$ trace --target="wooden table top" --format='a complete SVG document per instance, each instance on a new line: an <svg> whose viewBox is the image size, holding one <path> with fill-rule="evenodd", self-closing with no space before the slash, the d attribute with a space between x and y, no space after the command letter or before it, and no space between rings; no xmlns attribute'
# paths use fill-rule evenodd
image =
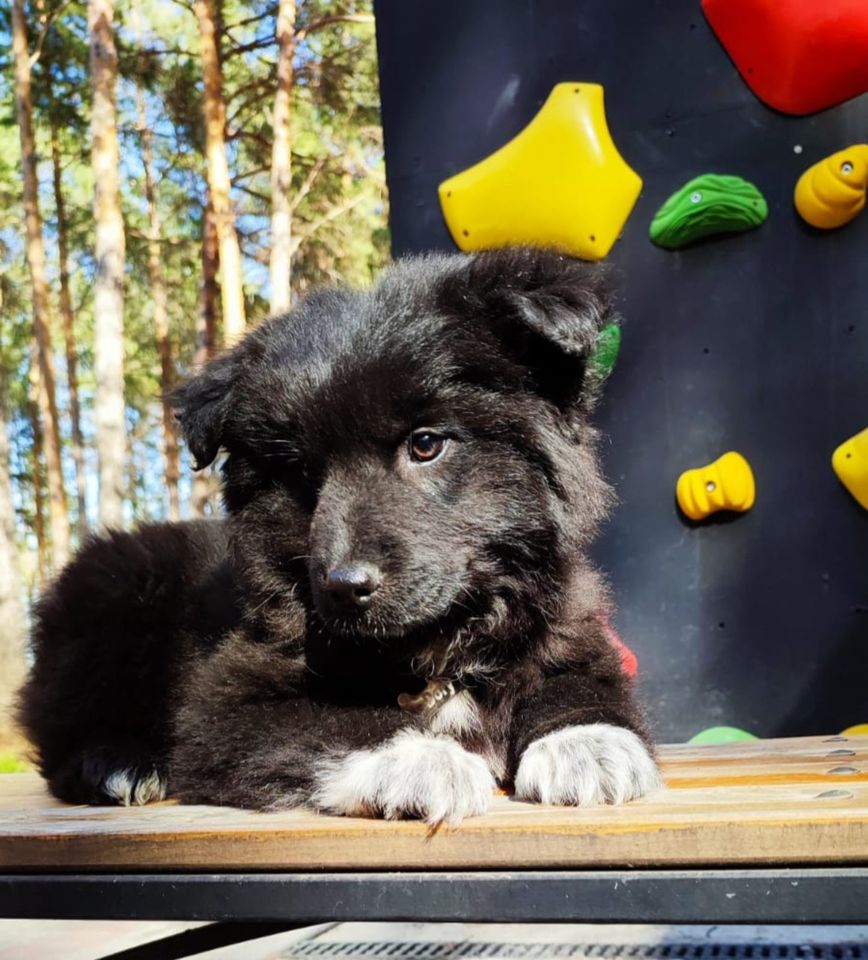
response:
<svg viewBox="0 0 868 960"><path fill-rule="evenodd" d="M264 814L216 807L179 805L171 802L132 808L69 806L50 798L37 774L0 775L0 871L210 871L251 870L313 871L370 870L603 868L610 867L672 867L831 864L868 865L868 738L825 737L759 741L712 747L672 745L659 748L666 787L655 794L621 807L557 808L517 802L505 796L496 797L488 814L431 834L423 823L323 816L306 810Z"/></svg>

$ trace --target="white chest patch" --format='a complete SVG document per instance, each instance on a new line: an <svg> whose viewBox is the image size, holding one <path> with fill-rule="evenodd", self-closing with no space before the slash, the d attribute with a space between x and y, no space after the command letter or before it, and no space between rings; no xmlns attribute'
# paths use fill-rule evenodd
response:
<svg viewBox="0 0 868 960"><path fill-rule="evenodd" d="M467 735L477 732L481 729L481 723L478 708L470 693L466 690L462 690L448 699L434 711L427 724L428 730L433 733L446 734L453 736Z"/></svg>

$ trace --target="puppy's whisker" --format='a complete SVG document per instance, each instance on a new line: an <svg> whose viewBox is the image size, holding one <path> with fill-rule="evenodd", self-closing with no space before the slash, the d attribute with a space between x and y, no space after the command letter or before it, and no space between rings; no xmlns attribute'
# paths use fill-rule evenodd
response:
<svg viewBox="0 0 868 960"><path fill-rule="evenodd" d="M281 591L277 588L274 592L267 596L255 607L247 612L252 616L277 597Z"/></svg>

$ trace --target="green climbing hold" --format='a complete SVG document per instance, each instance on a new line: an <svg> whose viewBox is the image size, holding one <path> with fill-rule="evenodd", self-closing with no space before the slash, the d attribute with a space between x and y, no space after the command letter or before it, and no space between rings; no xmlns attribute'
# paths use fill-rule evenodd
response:
<svg viewBox="0 0 868 960"><path fill-rule="evenodd" d="M621 341L621 333L620 328L616 323L611 323L602 328L598 335L596 345L589 359L589 366L597 381L602 381L608 378L612 371L618 358Z"/></svg>
<svg viewBox="0 0 868 960"><path fill-rule="evenodd" d="M650 239L659 246L675 250L703 237L721 233L745 231L759 226L767 218L768 208L764 197L754 185L738 176L709 174L704 174L689 181L666 201L654 216L650 228Z"/></svg>
<svg viewBox="0 0 868 960"><path fill-rule="evenodd" d="M705 729L691 738L688 743L698 745L708 745L753 741L758 738L742 729L725 726L718 726Z"/></svg>

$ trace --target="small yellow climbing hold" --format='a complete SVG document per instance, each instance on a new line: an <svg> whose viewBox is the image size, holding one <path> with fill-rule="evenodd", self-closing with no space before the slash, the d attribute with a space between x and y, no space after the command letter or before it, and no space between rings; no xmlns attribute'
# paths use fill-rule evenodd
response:
<svg viewBox="0 0 868 960"><path fill-rule="evenodd" d="M605 117L602 85L589 83L561 83L555 86L539 112L515 138L480 162L443 182L439 188L440 203L452 237L463 251L518 245L557 247L576 256L596 260L606 256L619 235L639 195L643 180L623 161L612 140Z"/></svg>
<svg viewBox="0 0 868 960"><path fill-rule="evenodd" d="M856 217L866 205L866 189L868 185L868 144L858 144L828 156L806 170L797 181L794 193L794 203L801 217L811 225L823 229L830 229L842 226Z"/></svg>
<svg viewBox="0 0 868 960"><path fill-rule="evenodd" d="M686 516L693 520L700 520L715 512L722 510L744 512L750 509L755 501L755 482L749 462L740 454L731 450L706 466L685 471L678 479L676 489L676 498L680 508Z"/></svg>
<svg viewBox="0 0 868 960"><path fill-rule="evenodd" d="M832 466L839 479L862 507L868 509L868 427L838 446L832 454Z"/></svg>
<svg viewBox="0 0 868 960"><path fill-rule="evenodd" d="M847 728L841 732L841 736L863 736L868 737L868 723L860 723Z"/></svg>

